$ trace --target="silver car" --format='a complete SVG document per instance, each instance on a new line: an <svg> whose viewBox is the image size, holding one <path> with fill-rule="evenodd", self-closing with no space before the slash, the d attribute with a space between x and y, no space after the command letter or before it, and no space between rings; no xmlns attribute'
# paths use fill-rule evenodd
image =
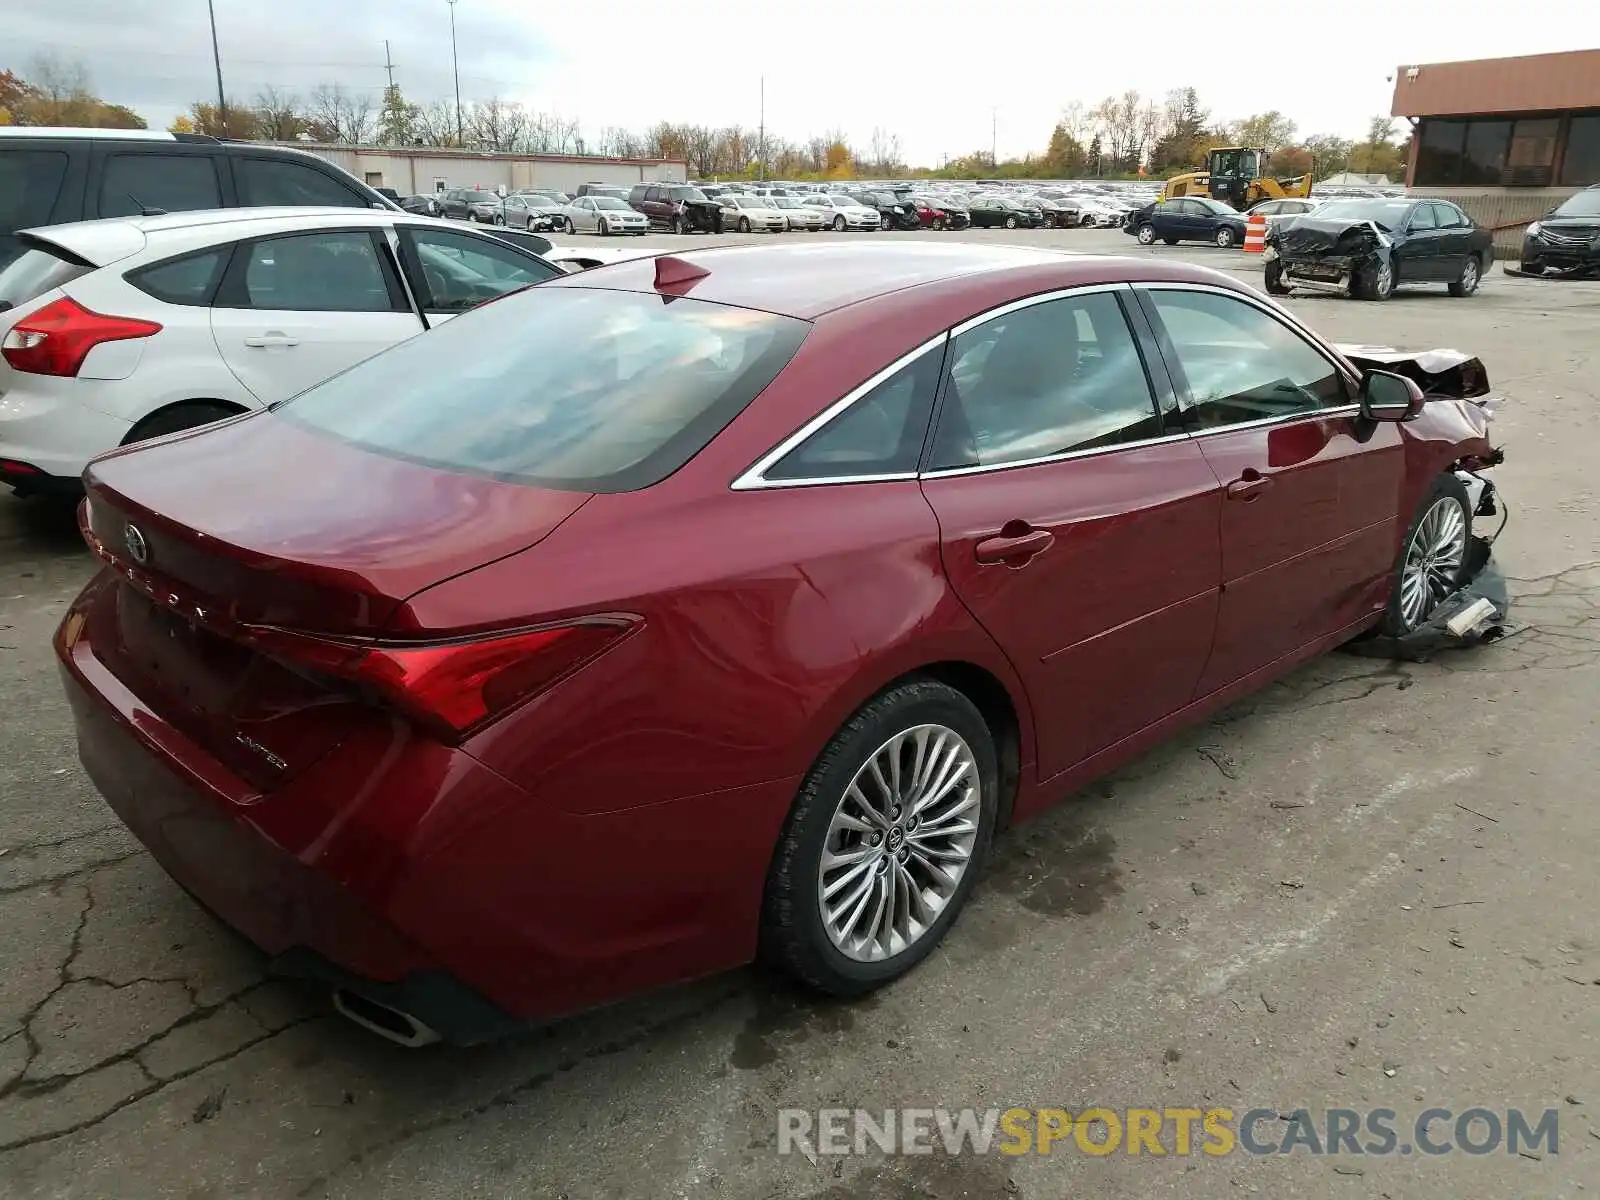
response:
<svg viewBox="0 0 1600 1200"><path fill-rule="evenodd" d="M817 231L827 228L828 220L822 210L811 206L803 199L790 196L775 196L768 198L768 203L776 207L784 213L790 231Z"/></svg>
<svg viewBox="0 0 1600 1200"><path fill-rule="evenodd" d="M827 223L834 231L857 230L878 230L881 225L881 217L877 210L861 204L852 197L834 194L824 194L806 197L805 204L822 212Z"/></svg>
<svg viewBox="0 0 1600 1200"><path fill-rule="evenodd" d="M562 209L563 227L567 233L591 232L603 235L620 234L644 235L648 230L648 220L644 215L635 211L624 201L608 195L584 195L573 200Z"/></svg>
<svg viewBox="0 0 1600 1200"><path fill-rule="evenodd" d="M547 196L528 193L515 193L505 198L502 209L502 220L495 223L503 223L511 227L537 231L550 230L563 226L564 206Z"/></svg>

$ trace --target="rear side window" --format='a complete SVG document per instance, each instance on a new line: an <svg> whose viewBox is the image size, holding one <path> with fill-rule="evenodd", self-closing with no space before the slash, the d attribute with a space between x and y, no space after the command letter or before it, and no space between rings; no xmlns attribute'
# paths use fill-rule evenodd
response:
<svg viewBox="0 0 1600 1200"><path fill-rule="evenodd" d="M222 200L214 158L199 154L190 155L117 153L107 157L102 172L98 213L100 217L138 215L148 208L171 212L221 208Z"/></svg>
<svg viewBox="0 0 1600 1200"><path fill-rule="evenodd" d="M0 152L0 235L48 223L68 167L68 156L65 152L7 149Z"/></svg>
<svg viewBox="0 0 1600 1200"><path fill-rule="evenodd" d="M367 207L371 201L336 178L313 167L298 163L266 158L242 157L235 159L235 172L240 192L241 205L250 206L308 206Z"/></svg>
<svg viewBox="0 0 1600 1200"><path fill-rule="evenodd" d="M701 451L788 363L811 327L794 318L678 297L605 290L535 288L479 309L399 345L304 392L275 410L301 424L377 452L444 469L573 490L615 492L647 487L665 478Z"/></svg>
<svg viewBox="0 0 1600 1200"><path fill-rule="evenodd" d="M250 244L244 253L243 286L247 308L284 311L385 312L398 307L373 240L369 233L330 231L265 239Z"/></svg>
<svg viewBox="0 0 1600 1200"><path fill-rule="evenodd" d="M125 277L130 284L157 299L171 304L209 306L227 259L229 246L171 260L128 273Z"/></svg>
<svg viewBox="0 0 1600 1200"><path fill-rule="evenodd" d="M774 481L849 479L870 476L910 474L917 470L943 355L942 344L901 367L761 474L764 479Z"/></svg>
<svg viewBox="0 0 1600 1200"><path fill-rule="evenodd" d="M0 310L20 306L93 270L92 266L48 247L37 246L26 249L15 259L0 269Z"/></svg>

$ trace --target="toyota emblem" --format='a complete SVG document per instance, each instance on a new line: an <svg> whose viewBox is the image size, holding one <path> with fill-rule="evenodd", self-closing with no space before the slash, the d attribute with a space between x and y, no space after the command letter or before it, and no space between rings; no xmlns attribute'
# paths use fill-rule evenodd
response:
<svg viewBox="0 0 1600 1200"><path fill-rule="evenodd" d="M125 544L131 558L138 564L146 564L148 557L148 546L145 538L141 531L134 525L130 524L126 527L125 536Z"/></svg>

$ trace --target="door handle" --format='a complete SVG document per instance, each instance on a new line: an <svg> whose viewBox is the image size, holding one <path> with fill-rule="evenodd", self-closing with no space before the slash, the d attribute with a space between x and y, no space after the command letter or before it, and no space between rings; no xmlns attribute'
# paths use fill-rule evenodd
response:
<svg viewBox="0 0 1600 1200"><path fill-rule="evenodd" d="M974 553L978 562L987 564L1002 563L1019 566L1051 546L1055 539L1054 534L1045 529L1034 529L1015 535L1000 534L983 539L975 544Z"/></svg>
<svg viewBox="0 0 1600 1200"><path fill-rule="evenodd" d="M299 345L299 340L275 331L262 335L248 336L243 339L245 346L253 348L290 347Z"/></svg>
<svg viewBox="0 0 1600 1200"><path fill-rule="evenodd" d="M1259 498L1261 494L1271 486L1272 481L1253 469L1247 468L1239 478L1229 483L1226 487L1227 498L1249 502Z"/></svg>

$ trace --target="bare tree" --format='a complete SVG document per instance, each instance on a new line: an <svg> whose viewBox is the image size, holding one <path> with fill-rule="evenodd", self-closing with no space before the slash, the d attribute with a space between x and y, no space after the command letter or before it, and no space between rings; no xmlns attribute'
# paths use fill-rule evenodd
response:
<svg viewBox="0 0 1600 1200"><path fill-rule="evenodd" d="M430 147L444 147L455 146L457 139L457 122L455 106L452 102L441 100L419 107L415 117L413 132L422 145Z"/></svg>
<svg viewBox="0 0 1600 1200"><path fill-rule="evenodd" d="M705 125L689 126L688 151L692 167L697 177L703 178L715 173L717 168L716 154L717 148L717 137L715 131Z"/></svg>
<svg viewBox="0 0 1600 1200"><path fill-rule="evenodd" d="M27 80L36 93L44 100L58 105L92 96L87 69L81 61L66 61L53 54L41 54L31 61L28 69Z"/></svg>
<svg viewBox="0 0 1600 1200"><path fill-rule="evenodd" d="M338 84L320 85L311 92L307 109L307 118L315 133L327 140L348 144L359 144L370 140L375 126L375 110L372 100L364 93L348 93Z"/></svg>
<svg viewBox="0 0 1600 1200"><path fill-rule="evenodd" d="M271 141L293 141L305 130L307 124L302 102L296 95L280 93L274 86L269 86L257 93L254 102L254 109L260 136Z"/></svg>
<svg viewBox="0 0 1600 1200"><path fill-rule="evenodd" d="M496 96L473 103L465 123L471 137L484 148L494 151L525 150L529 141L532 123L529 115L520 103L504 101Z"/></svg>

